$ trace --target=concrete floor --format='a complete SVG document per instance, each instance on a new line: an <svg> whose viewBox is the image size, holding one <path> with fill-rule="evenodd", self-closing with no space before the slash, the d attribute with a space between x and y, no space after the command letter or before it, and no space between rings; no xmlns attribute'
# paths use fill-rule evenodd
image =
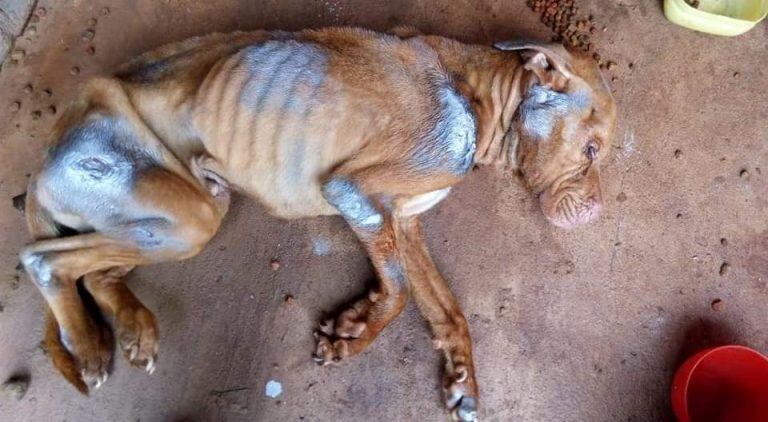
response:
<svg viewBox="0 0 768 422"><path fill-rule="evenodd" d="M583 8L608 29L594 37L602 53L618 63L615 86L621 124L604 171L605 214L596 225L568 232L549 225L514 175L478 169L425 219L432 252L464 307L473 334L481 393L481 417L488 421L656 421L670 419L668 392L673 370L683 357L706 345L737 341L768 353L768 25L764 23L742 37L718 38L679 28L663 19L660 0L587 1ZM253 202L238 196L220 233L200 256L186 262L140 269L129 277L133 290L159 317L162 344L158 371L152 376L130 369L119 355L109 382L89 398L78 395L54 370L40 349L42 297L15 267L17 251L28 239L21 216L11 207L11 197L25 190L26 176L40 163L47 133L56 118L45 111L51 103L61 111L87 77L108 71L133 55L168 42L214 31L352 24L382 29L408 23L428 32L484 43L516 36L547 38L551 35L522 1L335 1L163 1L39 1L48 13L36 25L37 33L16 41L28 54L20 65L2 67L0 82L0 379L19 372L31 374L30 390L20 402L0 398L0 421L321 421L444 420L439 393L440 358L430 347L428 331L412 304L364 354L337 367L319 368L310 361L313 329L321 314L362 293L373 275L359 244L338 217L284 222L270 217ZM97 18L94 56L87 55L82 37L90 17ZM267 380L281 381L284 393L275 400L264 395ZM279 272L269 269L272 257L282 262ZM718 297L725 306L718 312L709 305ZM731 271L719 276L721 263L729 262ZM9 109L13 101L23 102L19 113ZM287 293L296 299L285 306Z"/></svg>

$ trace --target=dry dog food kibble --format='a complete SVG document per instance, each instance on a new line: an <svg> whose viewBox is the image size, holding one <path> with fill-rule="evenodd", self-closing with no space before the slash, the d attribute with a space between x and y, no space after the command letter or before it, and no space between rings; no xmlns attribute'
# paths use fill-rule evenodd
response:
<svg viewBox="0 0 768 422"><path fill-rule="evenodd" d="M588 18L578 17L579 9L576 0L528 0L527 4L534 12L539 13L541 22L548 26L555 34L553 40L583 51L588 52L596 50L590 36L598 32L593 16L589 14ZM594 53L594 58L602 68L610 67L610 70L615 70L617 63L604 61L599 54ZM602 27L603 32L608 28Z"/></svg>
<svg viewBox="0 0 768 422"><path fill-rule="evenodd" d="M541 22L548 26L555 34L555 41L561 41L568 45L575 47L580 48L584 51L589 51L593 48L590 38L590 34L596 33L597 29L593 24L591 15L588 19L577 19L579 8L575 0L528 0L527 4L534 12L539 13Z"/></svg>
<svg viewBox="0 0 768 422"><path fill-rule="evenodd" d="M725 306L724 302L720 299L716 299L711 302L711 309L717 312L720 312L724 310Z"/></svg>
<svg viewBox="0 0 768 422"><path fill-rule="evenodd" d="M721 266L719 271L719 275L722 276L723 276L727 275L730 270L730 264L727 263L727 262L723 262Z"/></svg>

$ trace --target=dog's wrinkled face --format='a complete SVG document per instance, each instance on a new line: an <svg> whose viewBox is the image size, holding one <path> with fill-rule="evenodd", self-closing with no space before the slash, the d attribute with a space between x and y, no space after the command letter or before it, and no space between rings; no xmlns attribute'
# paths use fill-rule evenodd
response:
<svg viewBox="0 0 768 422"><path fill-rule="evenodd" d="M524 90L516 123L519 136L517 156L520 171L532 191L538 195L543 213L553 225L569 228L592 221L602 209L599 162L608 155L616 123L616 112L613 98L594 61L588 56L572 55L560 46L547 46L541 47L526 45L525 48L507 48L516 50L523 49L524 68L530 71L530 78Z"/></svg>

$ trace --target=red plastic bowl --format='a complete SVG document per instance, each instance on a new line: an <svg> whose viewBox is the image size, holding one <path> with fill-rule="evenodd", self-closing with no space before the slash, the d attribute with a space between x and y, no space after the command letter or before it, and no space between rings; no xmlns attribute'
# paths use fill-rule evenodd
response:
<svg viewBox="0 0 768 422"><path fill-rule="evenodd" d="M730 345L703 350L690 358L678 369L673 381L671 395L673 411L680 422L723 422L727 421L750 422L768 422L768 358L756 351L743 346Z"/></svg>

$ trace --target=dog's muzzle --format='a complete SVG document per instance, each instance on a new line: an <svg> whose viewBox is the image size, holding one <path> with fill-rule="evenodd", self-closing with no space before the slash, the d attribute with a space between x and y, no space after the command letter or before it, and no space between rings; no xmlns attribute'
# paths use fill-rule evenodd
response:
<svg viewBox="0 0 768 422"><path fill-rule="evenodd" d="M539 198L541 208L546 218L555 226L568 229L591 222L597 218L602 209L602 201L599 184L595 186L552 186L544 191Z"/></svg>

